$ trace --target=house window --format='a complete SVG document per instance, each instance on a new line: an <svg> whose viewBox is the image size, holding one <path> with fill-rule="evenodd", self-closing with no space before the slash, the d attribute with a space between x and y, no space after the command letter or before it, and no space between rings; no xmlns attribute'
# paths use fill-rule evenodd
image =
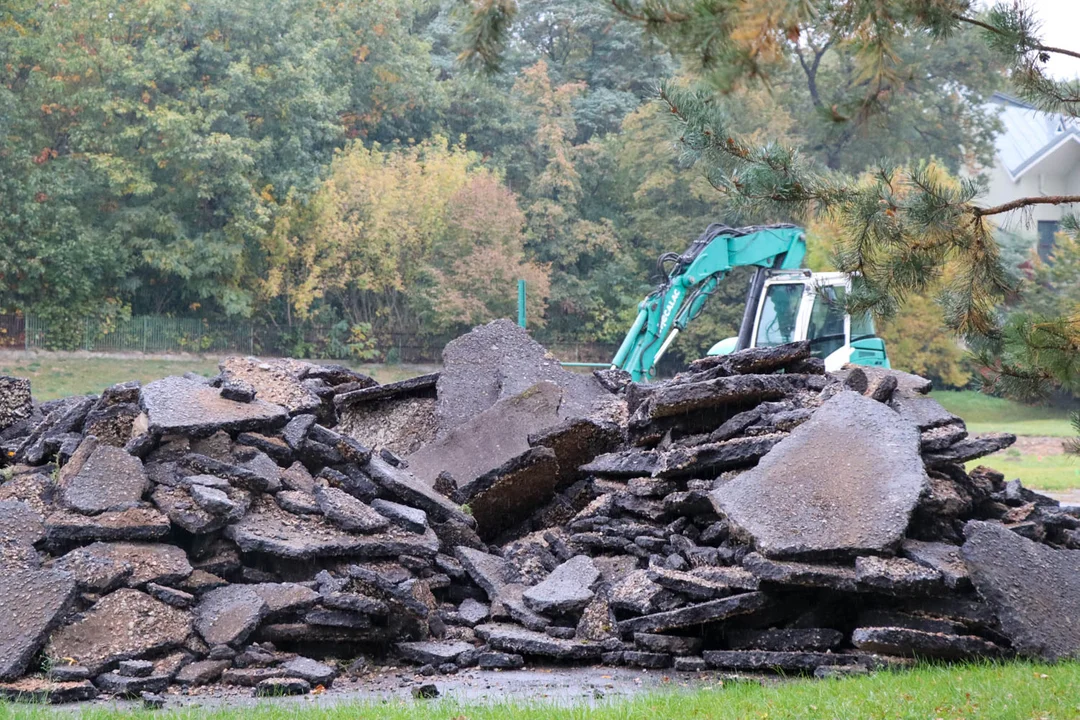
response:
<svg viewBox="0 0 1080 720"><path fill-rule="evenodd" d="M1057 221L1038 221L1037 225L1038 233L1038 244L1037 249L1039 257L1045 262L1049 261L1054 245L1054 236L1058 232L1060 223Z"/></svg>

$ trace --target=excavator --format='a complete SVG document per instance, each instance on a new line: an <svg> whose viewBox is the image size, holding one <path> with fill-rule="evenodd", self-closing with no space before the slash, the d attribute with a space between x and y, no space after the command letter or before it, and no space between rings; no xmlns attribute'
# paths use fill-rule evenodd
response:
<svg viewBox="0 0 1080 720"><path fill-rule="evenodd" d="M805 230L789 223L736 228L714 223L682 253L664 253L657 264L664 281L639 304L637 317L612 361L611 368L627 370L637 383L654 378L658 362L682 330L701 313L707 301L734 267L755 267L737 337L721 340L710 349L708 355L723 355L749 348L773 346L808 339L813 356L824 359L826 370L835 371L847 363L890 368L884 341L876 336L871 316L852 317L845 311L845 298L856 279L845 273L815 273L800 267L806 255Z"/></svg>

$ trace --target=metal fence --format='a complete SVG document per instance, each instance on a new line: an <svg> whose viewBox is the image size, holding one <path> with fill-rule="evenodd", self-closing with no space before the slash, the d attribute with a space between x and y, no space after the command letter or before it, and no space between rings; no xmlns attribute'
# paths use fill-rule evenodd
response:
<svg viewBox="0 0 1080 720"><path fill-rule="evenodd" d="M247 322L211 321L205 319L152 316L137 316L127 320L105 322L90 318L64 323L60 328L31 315L26 315L25 320L25 333L24 348L28 350L80 350L105 353L175 353L254 352L252 324Z"/></svg>
<svg viewBox="0 0 1080 720"><path fill-rule="evenodd" d="M26 344L25 327L25 320L22 316L12 315L0 315L0 348L16 348L20 349L24 348Z"/></svg>
<svg viewBox="0 0 1080 720"><path fill-rule="evenodd" d="M138 316L122 321L104 322L88 318L53 326L32 314L23 315L0 315L0 349L85 351L103 353L135 353L158 354L183 353L234 354L331 359L368 360L372 362L419 364L441 362L442 348L454 337L391 332L377 333L372 337L372 355L362 358L352 357L341 326L284 327L245 321L232 321L156 316ZM552 337L545 342L550 352L563 361L582 362L607 362L618 347L610 344L567 342Z"/></svg>

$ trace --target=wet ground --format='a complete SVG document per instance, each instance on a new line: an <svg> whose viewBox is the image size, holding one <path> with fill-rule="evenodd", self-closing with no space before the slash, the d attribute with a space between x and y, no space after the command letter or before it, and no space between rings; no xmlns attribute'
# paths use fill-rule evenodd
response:
<svg viewBox="0 0 1080 720"><path fill-rule="evenodd" d="M726 683L741 681L759 682L761 678L720 673L678 673L672 670L653 670L601 667L534 667L520 670L496 671L467 670L454 675L420 676L406 668L388 667L357 678L341 678L335 682L332 689L321 693L289 698L255 699L251 688L224 686L206 686L166 696L167 708L180 709L231 707L268 702L305 706L363 702L413 702L412 689L431 682L439 689L439 698L469 703L482 703L508 700L576 705L589 704L615 698L623 698L650 691L719 687ZM142 704L134 701L98 700L65 707L73 709L109 707L136 709Z"/></svg>

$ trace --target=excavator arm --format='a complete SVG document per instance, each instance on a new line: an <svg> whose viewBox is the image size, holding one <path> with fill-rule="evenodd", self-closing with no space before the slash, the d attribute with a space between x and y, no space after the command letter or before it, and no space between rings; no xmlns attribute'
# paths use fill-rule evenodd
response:
<svg viewBox="0 0 1080 720"><path fill-rule="evenodd" d="M666 280L640 303L637 317L612 362L612 367L629 371L634 381L649 380L655 373L657 363L680 332L699 315L708 299L731 270L737 267L756 267L760 270L755 276L739 336L739 349L748 347L754 305L767 269L799 269L806 253L804 230L791 224L734 228L714 223L682 254L668 253L660 258L659 267Z"/></svg>

